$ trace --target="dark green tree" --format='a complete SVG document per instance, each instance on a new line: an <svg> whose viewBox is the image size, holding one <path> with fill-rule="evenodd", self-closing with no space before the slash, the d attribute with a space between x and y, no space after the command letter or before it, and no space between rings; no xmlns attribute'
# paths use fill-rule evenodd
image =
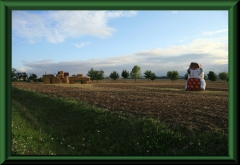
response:
<svg viewBox="0 0 240 165"><path fill-rule="evenodd" d="M88 71L87 76L89 76L93 83L93 80L96 80L96 70L95 70L92 68Z"/></svg>
<svg viewBox="0 0 240 165"><path fill-rule="evenodd" d="M219 78L220 79L224 81L225 82L226 81L228 77L228 73L226 72L220 72L218 76Z"/></svg>
<svg viewBox="0 0 240 165"><path fill-rule="evenodd" d="M19 81L21 79L23 75L22 76L22 72L16 72L16 77Z"/></svg>
<svg viewBox="0 0 240 165"><path fill-rule="evenodd" d="M123 70L121 75L124 79L124 83L125 81L125 79L129 77L129 72L125 70Z"/></svg>
<svg viewBox="0 0 240 165"><path fill-rule="evenodd" d="M119 74L115 71L113 71L110 75L109 77L113 79L113 81L114 81L119 78Z"/></svg>
<svg viewBox="0 0 240 165"><path fill-rule="evenodd" d="M31 73L30 75L29 73L29 78L27 78L33 81L37 81L37 75L33 73Z"/></svg>
<svg viewBox="0 0 240 165"><path fill-rule="evenodd" d="M97 71L99 70L95 71L97 83L98 81L99 80L105 79L104 78L104 71L102 70Z"/></svg>
<svg viewBox="0 0 240 165"><path fill-rule="evenodd" d="M26 81L28 77L27 73L23 72L22 73L22 77L24 81Z"/></svg>
<svg viewBox="0 0 240 165"><path fill-rule="evenodd" d="M151 78L150 78L152 81L153 83L153 79L154 80L158 77L154 74L156 73L152 73Z"/></svg>
<svg viewBox="0 0 240 165"><path fill-rule="evenodd" d="M131 78L135 79L135 83L136 81L136 79L140 77L141 73L141 68L139 66L135 65L132 69L132 71L130 73Z"/></svg>
<svg viewBox="0 0 240 165"><path fill-rule="evenodd" d="M177 80L179 76L179 75L177 71L168 71L167 74L167 75L171 80L172 81L176 82L174 81Z"/></svg>
<svg viewBox="0 0 240 165"><path fill-rule="evenodd" d="M217 76L213 71L209 71L209 73L207 75L209 80L212 81L212 82L217 80Z"/></svg>
<svg viewBox="0 0 240 165"><path fill-rule="evenodd" d="M147 70L144 72L145 76L144 77L148 79L148 83L150 78L151 80L152 74L153 74L151 70Z"/></svg>

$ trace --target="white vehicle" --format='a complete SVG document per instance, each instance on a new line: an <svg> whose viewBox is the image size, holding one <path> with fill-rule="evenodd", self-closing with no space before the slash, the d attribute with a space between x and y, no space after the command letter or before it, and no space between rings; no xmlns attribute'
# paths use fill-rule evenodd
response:
<svg viewBox="0 0 240 165"><path fill-rule="evenodd" d="M187 70L188 74L188 79L185 84L185 90L205 90L206 86L206 83L204 79L204 71L200 63L195 62L191 62L189 66L189 69Z"/></svg>

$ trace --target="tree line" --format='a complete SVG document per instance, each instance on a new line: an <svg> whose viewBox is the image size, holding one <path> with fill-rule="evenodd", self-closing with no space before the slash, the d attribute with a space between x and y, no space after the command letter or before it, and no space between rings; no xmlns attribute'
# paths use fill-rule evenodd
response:
<svg viewBox="0 0 240 165"><path fill-rule="evenodd" d="M29 81L29 80L37 82L35 81L41 81L41 78L37 79L37 75L33 73L26 74L28 73L24 72L20 72L18 71L14 68L12 68L12 73L11 75L12 81L17 81L22 79L24 81Z"/></svg>
<svg viewBox="0 0 240 165"><path fill-rule="evenodd" d="M135 83L136 81L136 79L140 78L141 73L141 69L139 66L135 65L130 72L126 70L123 70L121 73L121 77L123 77L125 83L125 79L131 77L129 78L135 79ZM212 82L217 80L218 78L225 81L228 81L228 73L226 72L220 72L218 76L212 71L209 71L209 73L203 77L206 79L206 78ZM89 76L91 78L92 82L96 79L98 83L98 80L104 79L104 71L102 70L94 70L92 67L91 70L88 71L87 76ZM167 74L166 74L169 79L174 82L175 81L178 79L179 79L179 75L177 71L168 71ZM146 70L144 73L144 77L148 79L148 83L149 81L150 80L154 80L158 77L150 70ZM116 71L114 71L110 73L109 78L110 78L114 81L120 78L120 74ZM187 80L188 78L188 74L187 72L184 76L184 79Z"/></svg>
<svg viewBox="0 0 240 165"><path fill-rule="evenodd" d="M20 80L21 79L24 81L30 80L35 81L42 81L42 78L38 78L37 80L37 75L33 73L28 74L25 72L19 72L14 68L12 68L12 81ZM135 65L130 72L126 70L123 70L121 73L121 77L125 78L124 79L124 83L126 78L130 78L135 79L135 83L136 81L136 79L140 78L141 73L141 69L139 66ZM224 81L228 81L228 73L226 72L220 72L217 77L217 75L212 71L209 71L209 73L203 77L206 79L206 78L212 82L217 80L218 78ZM104 79L104 71L102 70L95 70L92 68L88 71L87 76L89 76L90 77L92 82L95 80L100 80ZM174 82L178 79L179 79L179 75L177 71L168 71L167 74L166 74L169 79ZM147 70L144 72L144 76L148 81L150 80L154 81L157 77L151 70ZM114 81L120 78L120 74L116 71L114 71L110 73L109 78L110 78ZM184 76L184 79L187 80L188 78L188 74L187 72Z"/></svg>

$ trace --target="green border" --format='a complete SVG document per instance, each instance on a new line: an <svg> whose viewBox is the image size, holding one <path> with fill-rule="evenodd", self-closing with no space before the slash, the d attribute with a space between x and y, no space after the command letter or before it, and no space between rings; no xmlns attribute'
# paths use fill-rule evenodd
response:
<svg viewBox="0 0 240 165"><path fill-rule="evenodd" d="M47 0L23 0L19 1L15 0L0 0L0 76L1 74L0 83L0 160L0 164L4 162L26 160L30 161L35 160L89 160L93 161L96 160L164 160L169 161L185 160L197 161L195 160L204 161L218 161L219 163L227 161L237 163L237 129L236 125L237 121L237 80L233 78L237 75L236 63L237 59L237 5L238 0L190 0L170 0L152 1L154 0L147 1L121 0L108 1L108 0L83 1L63 0L59 1ZM203 157L195 156L167 156L159 157L143 156L139 157L133 156L89 156L50 156L11 156L11 135L10 126L11 120L10 116L11 110L11 67L11 11L14 10L83 10L88 10L141 10L228 10L229 16L229 156L201 156Z"/></svg>

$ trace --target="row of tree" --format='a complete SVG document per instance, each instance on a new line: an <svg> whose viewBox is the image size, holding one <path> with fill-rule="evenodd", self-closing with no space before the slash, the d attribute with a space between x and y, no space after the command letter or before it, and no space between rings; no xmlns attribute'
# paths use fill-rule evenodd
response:
<svg viewBox="0 0 240 165"><path fill-rule="evenodd" d="M136 79L140 78L141 73L141 69L139 66L135 65L132 69L130 73L128 72L130 71L124 70L122 71L121 75L124 79L124 83L125 81L125 79L130 77L131 78L135 79L135 83L136 81ZM208 80L212 81L216 81L218 78L225 81L228 81L228 73L224 72L219 73L218 77L213 71L209 71L209 73L208 74L204 76L204 79L208 78ZM98 83L98 80L104 79L104 71L102 70L94 70L92 67L90 71L88 71L87 76L89 76L91 78L92 82L96 79ZM148 81L150 80L154 80L158 77L150 70L146 70L144 73L144 77L148 79ZM177 71L168 71L167 73L167 77L173 81L177 80L179 77L179 75ZM114 71L108 76L114 81L120 78L120 74L116 71ZM188 74L187 72L184 76L184 79L187 80L188 78Z"/></svg>
<svg viewBox="0 0 240 165"><path fill-rule="evenodd" d="M37 76L36 74L32 73L27 74L26 72L20 72L18 71L14 68L12 68L12 73L11 75L12 81L20 80L22 79L24 81L30 80L34 81L38 81Z"/></svg>
<svg viewBox="0 0 240 165"><path fill-rule="evenodd" d="M23 81L30 80L37 81L41 81L41 78L37 79L37 75L33 73L28 74L24 72L19 72L14 68L12 68L12 81L22 79ZM130 73L128 72L130 71L124 70L122 71L121 75L124 79L124 83L125 81L125 79L130 77L131 78L135 79L135 83L136 81L136 79L140 78L141 73L141 69L139 66L135 65L132 69ZM208 78L208 80L212 81L216 81L218 78L225 81L228 81L228 73L226 72L220 72L217 77L217 75L212 71L211 72L210 70L208 74L204 76L204 79ZM91 78L92 82L95 80L100 80L104 79L104 71L102 70L95 70L92 68L88 71L87 76L89 76ZM148 79L148 81L150 80L154 80L158 77L150 70L146 70L144 73L144 77ZM177 80L179 77L179 75L177 71L168 71L167 73L167 77L173 81ZM116 71L114 71L108 76L114 81L120 78L120 74ZM187 80L188 78L188 74L187 72L184 76L184 79Z"/></svg>

